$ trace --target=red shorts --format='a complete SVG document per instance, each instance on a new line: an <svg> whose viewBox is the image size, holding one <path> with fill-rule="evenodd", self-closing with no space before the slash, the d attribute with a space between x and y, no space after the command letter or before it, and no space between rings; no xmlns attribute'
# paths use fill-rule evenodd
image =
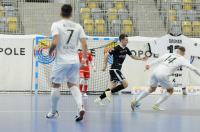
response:
<svg viewBox="0 0 200 132"><path fill-rule="evenodd" d="M84 67L80 68L80 78L82 78L89 79L90 77L90 73L89 66Z"/></svg>

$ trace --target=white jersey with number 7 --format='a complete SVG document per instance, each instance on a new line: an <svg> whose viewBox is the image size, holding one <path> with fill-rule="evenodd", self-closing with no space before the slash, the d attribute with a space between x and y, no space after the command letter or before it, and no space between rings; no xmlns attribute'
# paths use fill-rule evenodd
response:
<svg viewBox="0 0 200 132"><path fill-rule="evenodd" d="M77 51L78 50L78 46L80 39L85 38L86 38L85 32L84 31L81 25L74 22L70 20L63 19L59 21L53 23L51 29L52 36L57 35L59 36L59 41L58 45L56 49L56 57L55 62L58 64L70 64L79 63L79 59Z"/></svg>
<svg viewBox="0 0 200 132"><path fill-rule="evenodd" d="M155 68L154 73L156 74L160 74L169 76L170 75L174 72L179 68L181 67L185 67L193 71L200 76L200 73L198 69L189 63L187 59L186 59L182 56L178 54L169 53L167 54L166 54L162 56L154 61L153 61L148 65L152 66L156 64L157 64L159 65Z"/></svg>

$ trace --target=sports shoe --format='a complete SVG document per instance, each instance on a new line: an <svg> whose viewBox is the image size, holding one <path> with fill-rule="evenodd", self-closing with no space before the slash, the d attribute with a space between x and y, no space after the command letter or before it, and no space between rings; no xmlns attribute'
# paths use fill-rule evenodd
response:
<svg viewBox="0 0 200 132"><path fill-rule="evenodd" d="M88 96L87 93L84 93L83 96L86 97Z"/></svg>
<svg viewBox="0 0 200 132"><path fill-rule="evenodd" d="M134 99L134 100L131 101L131 107L133 111L137 108L139 108L141 104Z"/></svg>
<svg viewBox="0 0 200 132"><path fill-rule="evenodd" d="M155 104L155 105L152 106L153 110L158 111L162 111L166 110L160 107L160 106Z"/></svg>
<svg viewBox="0 0 200 132"><path fill-rule="evenodd" d="M102 103L102 101L99 97L95 99L94 102L99 105L101 106L105 105Z"/></svg>
<svg viewBox="0 0 200 132"><path fill-rule="evenodd" d="M78 114L75 118L75 121L79 122L79 121L83 120L83 115L84 117L85 111L83 107L82 107L79 112L79 116Z"/></svg>
<svg viewBox="0 0 200 132"><path fill-rule="evenodd" d="M187 94L186 90L183 90L182 93L183 95L187 95Z"/></svg>
<svg viewBox="0 0 200 132"><path fill-rule="evenodd" d="M46 116L46 118L50 119L55 118L57 118L59 115L58 111L54 112L56 113L49 112Z"/></svg>
<svg viewBox="0 0 200 132"><path fill-rule="evenodd" d="M112 96L111 91L105 91L106 97L109 102L111 102L111 98Z"/></svg>

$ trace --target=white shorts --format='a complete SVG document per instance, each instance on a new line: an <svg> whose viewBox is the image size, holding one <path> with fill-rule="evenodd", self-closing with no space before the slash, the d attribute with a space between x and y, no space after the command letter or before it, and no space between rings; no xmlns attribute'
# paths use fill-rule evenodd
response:
<svg viewBox="0 0 200 132"><path fill-rule="evenodd" d="M52 68L52 72L51 75L50 80L52 83L61 84L65 82L68 82L74 84L79 84L79 74L80 64L78 63L76 64L54 64Z"/></svg>
<svg viewBox="0 0 200 132"><path fill-rule="evenodd" d="M159 85L163 88L167 89L172 88L173 88L173 86L169 79L169 76L167 75L161 74L157 74L153 73L150 78L150 86L153 87L157 87Z"/></svg>

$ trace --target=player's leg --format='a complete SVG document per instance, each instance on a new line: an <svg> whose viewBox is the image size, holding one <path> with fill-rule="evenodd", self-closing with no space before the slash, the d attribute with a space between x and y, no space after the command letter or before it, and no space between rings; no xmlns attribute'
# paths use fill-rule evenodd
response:
<svg viewBox="0 0 200 132"><path fill-rule="evenodd" d="M99 97L94 100L95 103L100 105L104 105L101 101L106 98L106 92L109 91L111 91L109 90L117 86L117 83L112 81L110 81L109 86L109 88L104 91Z"/></svg>
<svg viewBox="0 0 200 132"><path fill-rule="evenodd" d="M64 74L64 68L66 68L62 65L53 65L52 72L50 79L52 83L51 94L51 108L49 112L46 116L48 118L53 118L57 116L58 114L58 110L57 110L59 98L60 98L60 89L59 89L62 82L63 82Z"/></svg>
<svg viewBox="0 0 200 132"><path fill-rule="evenodd" d="M80 92L82 93L83 90L84 80L83 78L80 78L79 85Z"/></svg>
<svg viewBox="0 0 200 132"><path fill-rule="evenodd" d="M140 93L135 99L134 97L132 101L131 102L131 107L134 112L135 107L139 107L140 105L140 101L151 93L153 93L156 89L158 84L158 80L156 76L157 75L152 74L154 75L151 75L150 80L150 87L148 91L145 90Z"/></svg>
<svg viewBox="0 0 200 132"><path fill-rule="evenodd" d="M46 116L46 118L54 118L58 116L58 110L57 110L59 98L60 98L60 92L59 87L60 89L60 84L52 83L51 96L51 108L49 112Z"/></svg>
<svg viewBox="0 0 200 132"><path fill-rule="evenodd" d="M182 89L182 93L183 95L187 95L186 87L183 87Z"/></svg>
<svg viewBox="0 0 200 132"><path fill-rule="evenodd" d="M80 76L79 87L82 94L82 91L84 83L84 73L82 69L80 71Z"/></svg>
<svg viewBox="0 0 200 132"><path fill-rule="evenodd" d="M83 114L84 116L85 111L83 107L82 96L78 86L79 80L79 64L72 64L70 70L66 73L67 75L68 83L68 87L70 90L75 101L77 105L78 111L78 115L76 117L76 121L79 121L83 119Z"/></svg>
<svg viewBox="0 0 200 132"><path fill-rule="evenodd" d="M157 86L150 86L149 90L147 91L145 90L140 93L136 98L137 99L134 98L131 102L131 107L134 112L135 108L140 106L140 104L141 106L140 101L151 93L152 93L156 90Z"/></svg>
<svg viewBox="0 0 200 132"><path fill-rule="evenodd" d="M156 110L165 110L161 108L160 109L160 105L167 100L170 96L171 95L173 94L173 87L171 83L172 82L170 82L168 77L163 77L159 80L161 80L160 83L161 87L168 90L166 91L168 92L163 93L160 97L156 102L154 106L153 104L153 109Z"/></svg>
<svg viewBox="0 0 200 132"><path fill-rule="evenodd" d="M90 72L88 71L84 73L84 95L86 98L87 94L88 84L88 80L90 77Z"/></svg>
<svg viewBox="0 0 200 132"><path fill-rule="evenodd" d="M118 92L128 87L128 82L125 78L121 72L122 71L115 69L117 70L113 69L115 70L110 70L110 74L112 78L112 79L115 83L116 81L118 85L115 86L117 87L113 87L110 91L106 91L106 95L109 100L111 100L111 94L117 92Z"/></svg>
<svg viewBox="0 0 200 132"><path fill-rule="evenodd" d="M86 77L84 80L84 92L83 96L87 97L87 93L88 85L88 79Z"/></svg>

